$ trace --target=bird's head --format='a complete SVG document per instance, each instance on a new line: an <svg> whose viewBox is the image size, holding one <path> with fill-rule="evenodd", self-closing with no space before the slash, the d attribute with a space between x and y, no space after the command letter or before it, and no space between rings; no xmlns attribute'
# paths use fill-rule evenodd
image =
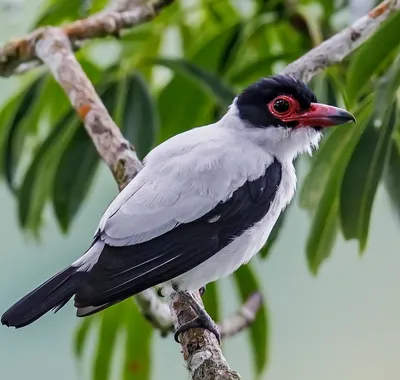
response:
<svg viewBox="0 0 400 380"><path fill-rule="evenodd" d="M315 95L304 82L285 75L277 75L261 79L252 84L241 92L235 100L233 106L237 115L244 122L245 128L253 129L251 134L262 144L266 144L276 154L292 159L300 153L307 152L311 153L311 148L317 146L322 135L320 131L324 128L345 123L351 121L355 122L354 116L345 110L332 106L318 103Z"/></svg>

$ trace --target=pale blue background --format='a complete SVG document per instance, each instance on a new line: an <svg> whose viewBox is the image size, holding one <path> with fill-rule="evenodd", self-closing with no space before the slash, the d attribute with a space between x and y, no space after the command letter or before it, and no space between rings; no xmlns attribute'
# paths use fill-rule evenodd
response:
<svg viewBox="0 0 400 380"><path fill-rule="evenodd" d="M306 264L304 247L309 228L309 218L296 206L292 211L273 254L268 261L257 261L258 273L263 283L263 291L268 301L271 321L271 350L270 363L264 378L279 380L400 380L400 302L399 291L400 285L399 222L394 215L385 193L381 188L375 201L368 249L362 258L358 256L356 244L339 241L333 256L323 267L317 278L311 277ZM91 236L104 209L117 191L113 180L104 165L96 180L96 188L81 211L69 235L63 237L56 226L51 209L48 210L42 241L38 243L21 232L16 219L16 203L4 185L0 183L0 311L3 311L21 296L80 255L90 242ZM59 380L88 379L89 359L81 367L75 360L72 353L72 337L77 323L73 307L67 306L55 316L48 315L30 327L20 330L0 328L0 379L25 380ZM180 356L179 346L170 340L157 339L154 355L154 379L188 379ZM0 0L0 41L22 34L25 28L18 21L22 18L26 21L32 17L40 2L32 0L19 1L21 9L5 14L3 6L6 1ZM226 343L224 348L228 361L247 379L251 379L251 363L246 343L247 335L242 334ZM227 312L235 310L237 304L229 279L223 282L225 308ZM16 79L0 79L0 100L4 99L17 83ZM92 354L89 346L87 358Z"/></svg>

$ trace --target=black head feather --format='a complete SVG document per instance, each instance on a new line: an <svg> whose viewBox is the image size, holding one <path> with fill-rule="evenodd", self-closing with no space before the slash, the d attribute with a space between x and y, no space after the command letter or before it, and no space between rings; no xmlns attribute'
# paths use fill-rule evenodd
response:
<svg viewBox="0 0 400 380"><path fill-rule="evenodd" d="M252 84L241 92L237 97L236 104L241 119L249 122L252 126L259 127L275 126L282 125L282 122L271 114L267 106L269 102L279 95L289 95L295 98L298 102L302 110L307 110L312 102L317 102L316 96L305 83L290 76L286 75L276 75L263 78ZM293 125L286 125L290 127Z"/></svg>

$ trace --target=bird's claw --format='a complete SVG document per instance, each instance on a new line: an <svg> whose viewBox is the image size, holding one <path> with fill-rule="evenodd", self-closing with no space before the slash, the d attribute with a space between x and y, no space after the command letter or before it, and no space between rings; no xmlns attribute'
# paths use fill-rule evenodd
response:
<svg viewBox="0 0 400 380"><path fill-rule="evenodd" d="M210 319L204 318L198 316L191 321L187 323L184 324L177 329L174 335L174 338L177 343L181 343L179 339L179 335L189 330L190 329L199 328L203 328L208 330L214 334L220 346L221 342L221 335L219 331L218 327L215 322Z"/></svg>
<svg viewBox="0 0 400 380"><path fill-rule="evenodd" d="M206 291L206 286L202 286L199 290L199 293L201 297L203 296Z"/></svg>

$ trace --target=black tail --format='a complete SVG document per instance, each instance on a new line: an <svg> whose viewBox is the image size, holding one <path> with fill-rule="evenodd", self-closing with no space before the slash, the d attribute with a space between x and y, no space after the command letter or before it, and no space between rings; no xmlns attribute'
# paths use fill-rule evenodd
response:
<svg viewBox="0 0 400 380"><path fill-rule="evenodd" d="M28 294L15 304L2 315L1 322L4 325L19 328L30 324L52 309L56 312L66 304L75 293L77 288L81 283L87 274L85 271L77 271L77 268L72 266L65 269L57 274L37 288Z"/></svg>

